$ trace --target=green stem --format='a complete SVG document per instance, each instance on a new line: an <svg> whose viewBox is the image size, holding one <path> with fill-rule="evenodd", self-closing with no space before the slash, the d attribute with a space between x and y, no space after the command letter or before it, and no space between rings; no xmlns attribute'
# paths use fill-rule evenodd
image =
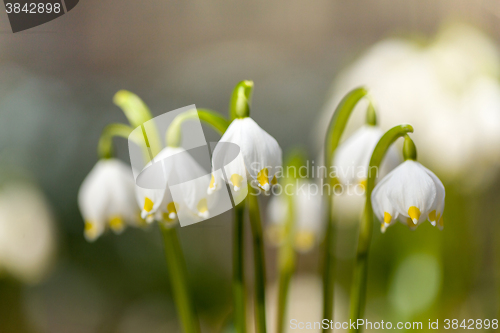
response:
<svg viewBox="0 0 500 333"><path fill-rule="evenodd" d="M237 333L246 333L246 301L245 290L244 267L244 222L245 202L244 200L235 207L233 234L233 291L234 313L234 322Z"/></svg>
<svg viewBox="0 0 500 333"><path fill-rule="evenodd" d="M98 156L101 158L109 158L113 157L113 146L112 139L116 136L121 137L127 139L132 132L133 128L127 125L118 123L113 123L115 124L110 124L105 127L102 133L98 143Z"/></svg>
<svg viewBox="0 0 500 333"><path fill-rule="evenodd" d="M168 228L159 223L159 224L163 237L166 261L170 277L175 302L180 322L185 333L199 333L200 331L199 323L196 312L189 294L187 269L180 242L178 237L176 228Z"/></svg>
<svg viewBox="0 0 500 333"><path fill-rule="evenodd" d="M265 298L265 287L266 275L264 249L263 234L258 198L256 191L249 183L249 188L250 192L247 197L249 209L249 214L252 233L253 244L254 262L255 295L255 309L256 331L258 333L266 333L266 321Z"/></svg>
<svg viewBox="0 0 500 333"><path fill-rule="evenodd" d="M394 127L385 133L376 145L371 157L368 169L368 176L366 188L366 195L365 206L360 227L354 274L354 278L351 293L351 300L350 317L352 321L363 318L366 300L366 291L368 264L368 254L371 241L374 218L374 215L371 200L371 195L375 186L375 182L380 165L387 151L390 147L398 138L403 137L414 130L411 125L400 125ZM361 328L357 329L351 329L350 332L361 332Z"/></svg>
<svg viewBox="0 0 500 333"><path fill-rule="evenodd" d="M288 205L288 210L287 219L285 223L285 243L280 247L278 256L279 268L279 279L278 300L277 323L277 333L282 333L285 331L285 327L288 297L289 290L291 279L295 270L296 256L294 248L295 222L293 195L287 195Z"/></svg>
<svg viewBox="0 0 500 333"><path fill-rule="evenodd" d="M182 135L181 126L184 121L198 119L208 124L221 135L223 135L229 125L229 123L226 118L225 118L218 113L214 111L206 109L195 109L179 114L172 122L169 127L166 134L166 142L168 146L173 147L179 147L181 144Z"/></svg>
<svg viewBox="0 0 500 333"><path fill-rule="evenodd" d="M351 114L358 102L367 95L367 90L363 87L354 89L350 92L341 100L334 113L330 122L325 142L325 164L327 169L326 176L326 182L329 187L326 198L327 202L327 229L326 233L323 260L323 319L333 320L334 277L335 257L334 249L335 237L335 230L334 219L332 215L333 195L332 190L334 179L330 178L329 175L335 152L340 142L341 137ZM324 333L328 329L323 329Z"/></svg>

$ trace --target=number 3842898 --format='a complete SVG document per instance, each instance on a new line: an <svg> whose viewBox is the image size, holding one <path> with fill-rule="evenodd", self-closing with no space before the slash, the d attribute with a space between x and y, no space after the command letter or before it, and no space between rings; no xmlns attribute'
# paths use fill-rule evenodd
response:
<svg viewBox="0 0 500 333"><path fill-rule="evenodd" d="M23 3L25 4L17 3L5 3L7 14L15 13L16 14L20 13L35 14L39 14L46 13L48 14L53 13L60 13L62 9L60 3Z"/></svg>
<svg viewBox="0 0 500 333"><path fill-rule="evenodd" d="M499 324L498 319L491 319L493 320L485 319L476 319L478 320L470 319L465 319L461 321L457 319L445 319L444 322L444 329L450 329L454 330L459 329L489 329L491 328L495 330L499 328Z"/></svg>

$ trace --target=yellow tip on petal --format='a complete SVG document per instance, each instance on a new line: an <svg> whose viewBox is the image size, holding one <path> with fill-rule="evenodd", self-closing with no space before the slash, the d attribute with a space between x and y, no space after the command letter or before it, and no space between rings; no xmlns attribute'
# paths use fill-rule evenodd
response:
<svg viewBox="0 0 500 333"><path fill-rule="evenodd" d="M381 232L384 233L386 232L387 227L385 223L381 223Z"/></svg>
<svg viewBox="0 0 500 333"><path fill-rule="evenodd" d="M311 250L315 242L315 236L313 232L304 231L302 232L298 232L295 237L295 247L296 247L298 251L305 252Z"/></svg>
<svg viewBox="0 0 500 333"><path fill-rule="evenodd" d="M147 197L146 197L144 202L144 206L143 208L146 212L150 212L153 208L154 204L152 200Z"/></svg>
<svg viewBox="0 0 500 333"><path fill-rule="evenodd" d="M444 227L444 218L445 217L441 216L440 219L439 219L437 224L438 228L442 230Z"/></svg>
<svg viewBox="0 0 500 333"><path fill-rule="evenodd" d="M114 216L109 219L109 225L112 230L117 233L118 233L124 230L125 225L122 218L119 216Z"/></svg>
<svg viewBox="0 0 500 333"><path fill-rule="evenodd" d="M278 182L276 177L275 175L271 181L271 184L274 185L276 185Z"/></svg>
<svg viewBox="0 0 500 333"><path fill-rule="evenodd" d="M416 228L416 226L413 220L409 217L406 220L406 222L408 226L410 229L411 230L415 230Z"/></svg>
<svg viewBox="0 0 500 333"><path fill-rule="evenodd" d="M257 176L257 180L262 188L266 191L269 190L270 186L269 187L268 170L266 167L259 172Z"/></svg>
<svg viewBox="0 0 500 333"><path fill-rule="evenodd" d="M241 187L242 181L243 183L243 178L241 175L237 174L232 174L230 178L230 182L231 182L233 186L235 191L238 191Z"/></svg>
<svg viewBox="0 0 500 333"><path fill-rule="evenodd" d="M417 224L420 217L421 213L419 209L420 208L414 207L416 206L411 206L408 210L408 214L415 225Z"/></svg>
<svg viewBox="0 0 500 333"><path fill-rule="evenodd" d="M211 176L211 180L209 186L210 189L215 189L215 178L213 174Z"/></svg>
<svg viewBox="0 0 500 333"><path fill-rule="evenodd" d="M384 223L389 224L390 224L391 220L392 220L392 216L387 212L384 212Z"/></svg>
<svg viewBox="0 0 500 333"><path fill-rule="evenodd" d="M363 189L366 189L367 184L367 180L365 178L363 181L362 179L359 183Z"/></svg>
<svg viewBox="0 0 500 333"><path fill-rule="evenodd" d="M84 234L87 240L92 241L94 241L97 237L97 228L95 224L93 222L89 221L85 221L84 228Z"/></svg>
<svg viewBox="0 0 500 333"><path fill-rule="evenodd" d="M206 219L207 218L209 217L208 211L208 207L206 198L204 198L200 200L197 205L198 215L199 216Z"/></svg>

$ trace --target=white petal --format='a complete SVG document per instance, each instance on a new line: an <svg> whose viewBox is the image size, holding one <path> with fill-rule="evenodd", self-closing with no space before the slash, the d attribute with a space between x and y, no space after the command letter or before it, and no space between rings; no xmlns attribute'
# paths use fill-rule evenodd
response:
<svg viewBox="0 0 500 333"><path fill-rule="evenodd" d="M265 188L265 184L271 184L273 178L280 169L282 162L282 152L276 140L259 126L253 119L248 117L241 119L235 119L228 128L219 142L228 142L236 144L240 147L246 169L251 178L258 180L260 173L260 186ZM262 174L262 171L267 168L267 172ZM214 152L214 157L216 154L217 146ZM267 173L267 177L262 176Z"/></svg>

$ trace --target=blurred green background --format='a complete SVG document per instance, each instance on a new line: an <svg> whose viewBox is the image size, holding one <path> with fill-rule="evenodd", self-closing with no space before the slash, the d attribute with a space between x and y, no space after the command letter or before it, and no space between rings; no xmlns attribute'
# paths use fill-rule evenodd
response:
<svg viewBox="0 0 500 333"><path fill-rule="evenodd" d="M285 153L298 144L308 148L312 160L321 152L317 139L324 108L329 109L329 95L341 92L332 84L339 74L376 42L391 36L406 36L421 41L433 39L445 22L457 20L471 24L487 34L495 46L500 40L500 3L496 1L415 1L382 0L338 1L258 1L244 2L208 1L81 1L75 9L58 19L24 32L11 34L6 13L0 12L0 194L0 222L27 224L52 220L46 247L35 244L46 232L21 246L49 248L40 271L32 274L17 266L28 257L1 255L4 229L0 228L0 333L25 332L179 332L162 251L161 236L155 226L146 231L130 228L119 237L110 232L91 244L83 239L83 222L77 206L78 187L97 160L96 147L101 130L109 122L125 122L125 118L111 98L121 88L137 93L156 115L192 104L226 113L232 88L241 79L255 80L252 117L279 142ZM426 223L413 232L398 224L383 235L375 228L370 260L367 317L375 321L420 321L452 319L488 319L499 318L500 190L497 159L490 158L487 181L462 182L468 175L460 172L449 175L446 167L434 170L446 185L445 229L441 232ZM201 318L203 332L224 332L231 313L231 211L208 221L180 229L195 304ZM320 247L299 257L297 273L293 282L289 317L302 321L321 320ZM356 223L347 223L338 228L336 320L345 320L348 315L348 299L357 235ZM276 279L276 248L267 247L268 313L273 314ZM9 186L30 183L33 200L9 191ZM118 156L128 163L127 142L116 140ZM445 131L444 140L453 140L463 133ZM219 137L206 127L207 142ZM247 260L247 280L251 281L251 260ZM41 213L38 205L45 205L48 212ZM423 136L428 128L418 127ZM264 212L268 198L262 198ZM270 332L274 330L270 314Z"/></svg>

